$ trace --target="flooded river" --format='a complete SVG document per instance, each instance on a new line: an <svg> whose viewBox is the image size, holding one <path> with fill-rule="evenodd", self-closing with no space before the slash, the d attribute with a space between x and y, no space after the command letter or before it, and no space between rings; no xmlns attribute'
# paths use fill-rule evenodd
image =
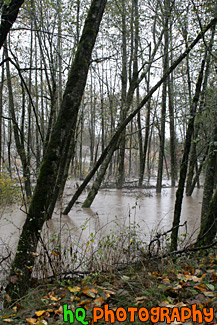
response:
<svg viewBox="0 0 217 325"><path fill-rule="evenodd" d="M90 209L84 209L80 206L88 193L83 194L67 216L62 215L61 212L69 200L75 188L68 186L67 191L63 198L63 202L58 202L54 215L44 226L42 234L42 238L52 259L53 267L53 271L51 272L45 251L39 247L38 249L39 253L36 259L33 275L42 278L55 274L61 274L66 271L73 272L76 270L101 269L101 266L110 268L111 265L116 265L121 261L128 264L132 257L124 254L132 239L130 234L128 244L126 240L127 235L120 237L126 226L130 228L131 233L136 229L142 240L142 246L144 242L148 243L153 236L152 230L162 233L171 228L172 224L175 199L175 189L167 188L162 189L162 194L156 194L155 189L101 189L92 205ZM9 255L11 250L14 254L26 215L19 207L14 205L1 210L0 217L0 261ZM202 189L196 189L191 197L184 197L181 218L181 225L187 220L187 229L181 228L180 233L186 233L195 237L199 228L202 197ZM93 254L87 254L95 251L98 255L100 239L106 236L113 231L114 246L110 245L103 251L104 256L92 258ZM13 254L0 264L0 284L5 286L5 282L13 255ZM61 247L62 254L58 254L58 247Z"/></svg>
<svg viewBox="0 0 217 325"><path fill-rule="evenodd" d="M114 189L108 189L100 190L90 209L83 209L80 202L84 201L86 194L82 195L79 199L79 203L75 204L68 216L61 215L61 203L57 204L56 211L52 219L44 226L44 233L58 234L61 229L68 229L71 235L79 236L82 231L82 240L86 240L90 234L100 233L104 234L114 230L117 225L138 225L142 233L146 236L148 242L153 230L162 232L171 228L172 224L175 199L175 189L167 188L163 188L161 194L156 194L155 189L124 189L120 190ZM0 220L0 236L1 252L6 243L8 248L15 249L25 218L25 213L21 210L19 206L12 206L1 211ZM188 234L196 233L199 227L202 196L202 189L196 189L191 197L184 197L182 210L181 221L182 225L187 220L187 230ZM70 187L68 187L68 194L64 196L63 207L69 199ZM66 230L61 232L63 237ZM181 229L183 233L186 229Z"/></svg>

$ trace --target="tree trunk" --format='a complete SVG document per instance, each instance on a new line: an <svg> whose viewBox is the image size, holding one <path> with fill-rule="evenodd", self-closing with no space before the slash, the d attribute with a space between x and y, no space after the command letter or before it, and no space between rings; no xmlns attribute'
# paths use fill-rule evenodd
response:
<svg viewBox="0 0 217 325"><path fill-rule="evenodd" d="M141 187L143 183L144 175L145 172L146 158L148 146L149 133L150 129L150 122L151 104L151 99L150 99L147 104L146 109L147 110L146 112L145 131L144 146L142 152L142 158L140 158L140 169L139 182L139 186ZM147 92L149 92L150 86L150 70L149 70L147 78ZM151 46L149 46L149 60L151 57Z"/></svg>
<svg viewBox="0 0 217 325"><path fill-rule="evenodd" d="M77 115L86 83L88 70L91 60L91 56L98 32L99 27L107 0L93 0L87 17L72 67L71 67L59 114L51 135L42 163L35 190L30 205L26 220L23 227L22 233L20 237L15 258L12 264L10 275L11 276L16 274L17 280L9 282L6 289L7 292L12 299L16 299L24 294L30 285L31 271L34 265L34 258L32 253L36 251L38 242L43 225L47 218L47 213L52 196L60 166L62 162L61 159L65 154L67 147L65 144L72 130L76 128Z"/></svg>
<svg viewBox="0 0 217 325"><path fill-rule="evenodd" d="M197 240L200 245L208 245L212 244L216 237L217 231L217 218L216 214L217 210L217 188L214 193L210 202L209 203L207 213L205 214L203 222L201 224L200 233Z"/></svg>
<svg viewBox="0 0 217 325"><path fill-rule="evenodd" d="M211 200L213 195L213 191L214 187L215 177L217 170L216 162L217 156L217 119L215 116L214 124L215 122L212 139L209 148L209 150L207 162L206 173L204 185L203 198L202 204L201 219L201 228L202 230L204 227L205 222L206 224L206 216L209 206ZM201 237L201 235L206 230L202 231L201 229L200 234L199 237Z"/></svg>
<svg viewBox="0 0 217 325"><path fill-rule="evenodd" d="M111 158L116 148L116 143L114 143L106 157L102 164L100 169L95 180L91 189L89 192L87 197L82 206L84 208L89 208L91 205L97 194L103 180L108 166L111 160Z"/></svg>
<svg viewBox="0 0 217 325"><path fill-rule="evenodd" d="M200 130L200 126L196 125L194 134L194 138L192 142L190 157L189 168L186 186L186 195L189 196L192 194L192 183L194 175L194 169L197 169L197 142L196 140L198 136ZM212 31L212 34L209 46L209 50L207 56L206 70L205 70L203 86L202 88L200 104L198 112L200 115L203 112L205 105L206 92L207 92L208 79L210 72L210 62L212 49L214 40L215 30L215 25Z"/></svg>
<svg viewBox="0 0 217 325"><path fill-rule="evenodd" d="M10 29L15 21L19 12L19 10L22 5L24 1L25 0L11 0L13 1L5 2L4 3L1 9L1 15L0 34L0 49L1 49L6 39L8 32L9 34Z"/></svg>
<svg viewBox="0 0 217 325"><path fill-rule="evenodd" d="M165 132L166 113L167 99L167 89L168 81L167 79L163 82L162 95L162 104L161 117L160 138L160 148L159 152L158 169L157 181L156 190L157 193L161 193L162 182L163 174L163 166L164 154ZM169 63L168 59L169 41L169 14L170 0L165 0L164 3L164 12L165 20L164 27L165 25L164 36L164 48L163 67L163 73L165 73L168 69Z"/></svg>
<svg viewBox="0 0 217 325"><path fill-rule="evenodd" d="M173 228L171 236L171 245L170 247L171 251L175 251L177 248L178 234L181 212L183 196L186 177L187 173L188 161L191 145L191 141L194 130L194 122L196 114L197 107L199 99L203 77L205 62L207 51L206 51L204 60L202 62L201 69L198 78L196 86L195 94L193 100L190 110L190 119L189 119L184 147L184 151L182 161L180 168L180 174L177 192L176 193L176 198L174 214L173 223Z"/></svg>
<svg viewBox="0 0 217 325"><path fill-rule="evenodd" d="M121 122L125 120L129 106L126 102L127 94L127 50L126 35L127 31L126 26L126 13L125 0L122 0L122 6L121 10L122 10L121 14L122 18L122 72L121 79L122 83L121 98ZM120 138L119 159L119 164L117 174L117 188L121 189L123 185L123 183L125 179L125 169L124 165L125 157L126 129L124 129L122 133Z"/></svg>
<svg viewBox="0 0 217 325"><path fill-rule="evenodd" d="M0 175L2 171L3 152L2 147L2 120L3 104L3 100L2 96L3 94L4 78L4 64L2 67L1 77L0 90ZM2 62L4 59L4 52L2 56Z"/></svg>

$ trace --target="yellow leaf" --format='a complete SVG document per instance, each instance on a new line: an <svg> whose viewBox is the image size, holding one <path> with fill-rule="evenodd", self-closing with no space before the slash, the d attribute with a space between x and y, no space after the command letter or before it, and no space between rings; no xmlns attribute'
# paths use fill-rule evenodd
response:
<svg viewBox="0 0 217 325"><path fill-rule="evenodd" d="M77 286L75 287L71 288L73 287L68 287L68 289L71 293L80 292L81 288Z"/></svg>
<svg viewBox="0 0 217 325"><path fill-rule="evenodd" d="M59 300L55 297L54 297L49 298L53 301L57 301Z"/></svg>
<svg viewBox="0 0 217 325"><path fill-rule="evenodd" d="M57 255L59 254L54 251L50 252L55 256L59 256Z"/></svg>
<svg viewBox="0 0 217 325"><path fill-rule="evenodd" d="M38 318L39 317L41 316L45 313L47 312L44 310L40 310L42 311L36 311L35 314Z"/></svg>
<svg viewBox="0 0 217 325"><path fill-rule="evenodd" d="M37 319L31 318L25 320L31 325L37 322Z"/></svg>
<svg viewBox="0 0 217 325"><path fill-rule="evenodd" d="M168 278L164 278L161 282L161 283L166 285L170 285L170 280Z"/></svg>

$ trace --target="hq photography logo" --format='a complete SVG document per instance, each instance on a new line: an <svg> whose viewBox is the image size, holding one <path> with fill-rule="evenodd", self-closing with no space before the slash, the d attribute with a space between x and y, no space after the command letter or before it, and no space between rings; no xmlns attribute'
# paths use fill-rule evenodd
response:
<svg viewBox="0 0 217 325"><path fill-rule="evenodd" d="M124 323L124 322L131 323L135 322L135 319L145 323L149 320L153 323L162 322L166 322L168 324L175 321L184 323L190 319L194 322L201 324L204 322L209 323L213 321L214 315L214 308L204 308L201 310L197 309L196 303L190 307L180 307L182 308L175 307L171 309L164 307L154 307L149 310L144 307L138 308L134 307L130 307L126 308L120 307L113 311L107 304L102 308L98 307L94 307L93 311L91 324L97 323L100 321L108 322L111 324L115 323L116 321ZM86 319L86 308L78 308L73 312L66 303L63 307L63 320L68 324L78 323L85 325L90 324Z"/></svg>

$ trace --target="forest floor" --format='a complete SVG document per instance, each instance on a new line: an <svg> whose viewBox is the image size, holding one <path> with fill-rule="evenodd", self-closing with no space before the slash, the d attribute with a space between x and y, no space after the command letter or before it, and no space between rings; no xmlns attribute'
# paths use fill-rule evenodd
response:
<svg viewBox="0 0 217 325"><path fill-rule="evenodd" d="M169 324L217 324L217 256L215 250L197 252L191 255L183 255L179 257L150 260L146 259L137 265L129 265L124 270L108 273L101 272L87 275L81 278L75 278L49 283L36 283L26 296L13 304L7 309L1 310L0 324L33 324L37 325L56 324L112 324L117 324L121 323L126 324ZM81 310L76 314L77 307ZM11 297L6 297L9 303Z"/></svg>

